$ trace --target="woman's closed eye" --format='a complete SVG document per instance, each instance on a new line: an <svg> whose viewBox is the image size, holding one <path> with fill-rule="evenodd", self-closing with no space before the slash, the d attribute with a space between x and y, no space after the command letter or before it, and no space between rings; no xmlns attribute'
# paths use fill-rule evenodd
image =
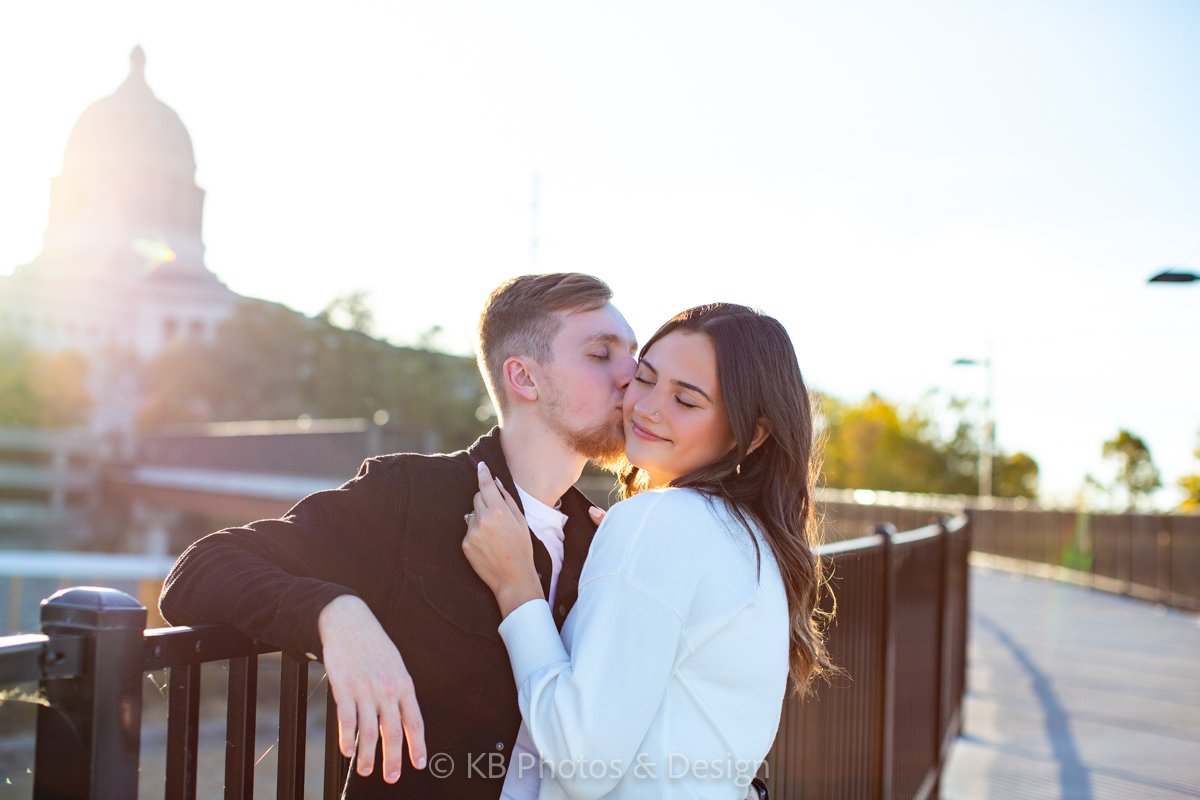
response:
<svg viewBox="0 0 1200 800"><path fill-rule="evenodd" d="M690 409L694 409L700 407L696 404L693 404L688 402L682 397L676 394L674 398L678 404L686 408Z"/></svg>
<svg viewBox="0 0 1200 800"><path fill-rule="evenodd" d="M601 361L606 361L610 360L610 353L606 350L602 352L595 352L589 354L591 358Z"/></svg>
<svg viewBox="0 0 1200 800"><path fill-rule="evenodd" d="M653 381L639 374L635 376L635 381L643 385L652 386L656 384Z"/></svg>

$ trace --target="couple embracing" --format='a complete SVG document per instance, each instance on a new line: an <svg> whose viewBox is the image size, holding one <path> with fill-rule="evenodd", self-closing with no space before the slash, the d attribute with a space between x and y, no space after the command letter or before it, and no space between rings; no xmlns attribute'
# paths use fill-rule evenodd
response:
<svg viewBox="0 0 1200 800"><path fill-rule="evenodd" d="M174 624L226 623L292 654L324 662L336 703L341 753L352 760L347 798L745 798L766 791L750 783L772 743L788 686L801 691L830 666L819 628L818 591L822 577L812 529L813 431L811 407L790 339L778 321L740 305L716 304L686 310L664 324L639 351L604 282L575 272L513 278L490 294L479 320L478 360L501 424L464 451L443 455L396 454L370 458L344 486L305 497L284 517L212 533L183 552L164 584L160 610ZM574 487L588 459L619 473L621 500L604 516Z"/></svg>

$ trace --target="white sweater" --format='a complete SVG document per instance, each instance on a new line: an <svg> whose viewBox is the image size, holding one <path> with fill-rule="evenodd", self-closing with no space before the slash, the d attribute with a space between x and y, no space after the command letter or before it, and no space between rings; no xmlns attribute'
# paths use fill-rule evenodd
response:
<svg viewBox="0 0 1200 800"><path fill-rule="evenodd" d="M760 580L750 535L720 500L710 502L691 489L663 489L639 495L612 507L598 531L582 573L578 600L559 635L545 600L530 601L512 612L499 626L515 673L523 716L542 760L539 765L511 763L510 769L540 769L543 776L539 798L745 798L748 783L771 746L778 724L788 676L789 632L786 593L770 548L756 530L762 558Z"/></svg>

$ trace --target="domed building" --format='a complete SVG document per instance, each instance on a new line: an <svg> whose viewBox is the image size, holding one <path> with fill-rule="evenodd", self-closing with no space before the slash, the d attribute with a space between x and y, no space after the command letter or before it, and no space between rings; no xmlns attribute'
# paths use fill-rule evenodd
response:
<svg viewBox="0 0 1200 800"><path fill-rule="evenodd" d="M145 78L145 54L139 46L131 54L129 76L112 94L90 105L76 122L66 146L61 174L52 179L49 218L40 255L31 263L18 267L10 278L0 278L0 333L14 334L41 350L77 350L85 354L93 366L92 384L103 380L104 363L135 356L144 363L176 337L209 338L241 299L205 267L202 231L204 192L195 182L196 163L191 139L178 114L154 95ZM102 388L110 414L117 411L108 384Z"/></svg>

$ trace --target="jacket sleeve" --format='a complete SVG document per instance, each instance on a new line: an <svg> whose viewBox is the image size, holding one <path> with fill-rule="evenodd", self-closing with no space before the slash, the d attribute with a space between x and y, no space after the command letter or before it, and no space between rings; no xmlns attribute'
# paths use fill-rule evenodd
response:
<svg viewBox="0 0 1200 800"><path fill-rule="evenodd" d="M338 595L356 595L371 605L379 598L380 566L395 563L408 487L403 465L397 460L367 459L356 476L339 488L311 494L279 519L264 520L210 534L188 547L176 562L165 580L159 603L163 617L174 625L229 624L254 638L279 647L296 656L321 657L317 621L320 611Z"/></svg>

